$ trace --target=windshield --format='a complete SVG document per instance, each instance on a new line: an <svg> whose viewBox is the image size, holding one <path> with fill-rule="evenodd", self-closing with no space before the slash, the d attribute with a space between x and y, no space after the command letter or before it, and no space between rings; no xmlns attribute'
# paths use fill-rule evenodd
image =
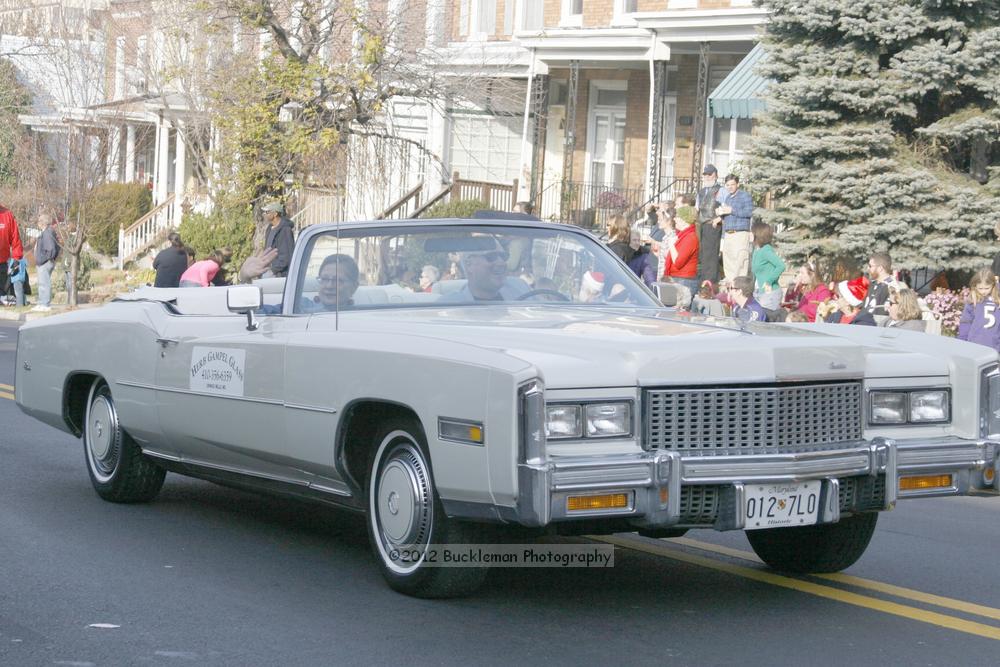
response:
<svg viewBox="0 0 1000 667"><path fill-rule="evenodd" d="M633 273L600 243L578 232L526 227L474 224L459 226L386 227L375 229L341 229L310 238L299 271L295 313L344 310L410 307L470 306L501 303L624 304L648 307L660 306Z"/></svg>

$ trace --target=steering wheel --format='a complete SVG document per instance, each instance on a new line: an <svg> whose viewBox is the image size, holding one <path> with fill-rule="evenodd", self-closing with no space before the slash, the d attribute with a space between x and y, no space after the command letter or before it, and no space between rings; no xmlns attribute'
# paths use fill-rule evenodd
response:
<svg viewBox="0 0 1000 667"><path fill-rule="evenodd" d="M619 292L609 297L607 300L608 303L630 303L630 295L626 289L624 289Z"/></svg>
<svg viewBox="0 0 1000 667"><path fill-rule="evenodd" d="M522 301L537 296L546 295L556 297L559 301L566 302L570 302L571 298L556 290L550 289L533 289L515 298L516 301Z"/></svg>

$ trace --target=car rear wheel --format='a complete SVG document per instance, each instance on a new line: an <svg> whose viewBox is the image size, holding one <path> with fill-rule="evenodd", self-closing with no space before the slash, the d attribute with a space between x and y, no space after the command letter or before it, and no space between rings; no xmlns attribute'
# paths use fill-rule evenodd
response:
<svg viewBox="0 0 1000 667"><path fill-rule="evenodd" d="M102 380L98 380L92 385L88 398L83 435L84 449L88 472L93 486L100 497L111 502L126 503L148 502L157 495L164 482L165 471L143 454L138 446L120 425L116 407L108 385Z"/></svg>
<svg viewBox="0 0 1000 667"><path fill-rule="evenodd" d="M875 530L878 514L873 512L846 517L835 523L801 527L755 530L745 532L754 551L766 564L778 570L794 573L827 573L840 571L854 564L865 551Z"/></svg>
<svg viewBox="0 0 1000 667"><path fill-rule="evenodd" d="M429 460L419 427L413 422L402 420L386 425L374 437L374 451L368 467L366 483L368 530L371 545L386 581L396 591L420 598L443 598L467 595L480 588L487 572L485 567L432 567L430 563L442 563L443 554L431 545L476 544L482 531L476 526L447 518L436 494Z"/></svg>

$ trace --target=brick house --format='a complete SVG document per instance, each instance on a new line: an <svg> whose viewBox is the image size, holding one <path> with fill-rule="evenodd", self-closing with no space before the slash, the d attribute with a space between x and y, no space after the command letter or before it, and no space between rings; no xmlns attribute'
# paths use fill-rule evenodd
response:
<svg viewBox="0 0 1000 667"><path fill-rule="evenodd" d="M461 100L428 101L401 97L385 108L386 126L411 148L378 170L362 163L338 185L335 206L322 208L307 198L298 203L315 219L371 218L384 213L406 193L421 191L424 202L459 177L507 187L507 198L493 202L499 209L517 200L534 200L542 217L589 225L598 223L614 208L633 208L649 200L692 190L703 162L713 162L723 172L737 160L753 121L729 103L718 113L708 97L749 55L767 13L744 0L386 0L365 5L372 11L406 13L406 39L418 39L454 79L468 83ZM159 27L154 14L159 3L136 0L105 0L94 4L106 18L100 46L104 54L104 101L87 112L105 127L108 179L149 183L153 189L156 219L135 227L122 245L122 261L142 252L179 220L184 203L200 205L211 185L212 166L199 163L193 154L207 155L214 134L189 131L199 120L185 109L182 96L171 93L169 81L145 80L162 66L177 68L163 54L184 53L187 40L200 38L196 31L181 36ZM267 35L235 34L203 37L216 42L211 48L267 49Z"/></svg>
<svg viewBox="0 0 1000 667"><path fill-rule="evenodd" d="M518 179L518 199L535 199L543 216L588 224L605 204L639 205L648 199L692 190L703 163L712 161L723 173L738 160L753 123L749 117L731 117L733 105L710 112L707 98L750 53L767 13L745 0L461 0L452 6L449 48L460 50L476 43L484 52L513 46L519 53L517 62L524 68L525 102L521 116L521 150L515 171L513 155L502 169L492 164L503 157L494 152L482 158L488 162L486 171ZM497 130L481 122L483 133L489 136Z"/></svg>

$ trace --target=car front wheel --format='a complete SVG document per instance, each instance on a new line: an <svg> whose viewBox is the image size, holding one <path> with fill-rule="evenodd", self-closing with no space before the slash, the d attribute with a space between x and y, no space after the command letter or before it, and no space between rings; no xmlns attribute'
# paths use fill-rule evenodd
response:
<svg viewBox="0 0 1000 667"><path fill-rule="evenodd" d="M120 425L116 406L108 385L100 379L93 384L89 393L83 433L84 449L88 472L93 486L100 497L111 502L126 503L148 502L157 495L164 482L165 471L144 455L139 447Z"/></svg>
<svg viewBox="0 0 1000 667"><path fill-rule="evenodd" d="M486 567L440 566L445 559L438 546L452 544L475 544L481 531L476 526L447 518L436 495L431 469L419 428L414 422L401 421L382 428L373 440L374 451L369 464L366 482L368 531L371 544L383 575L393 589L404 594L424 598L443 598L467 595L480 588L487 572Z"/></svg>
<svg viewBox="0 0 1000 667"><path fill-rule="evenodd" d="M777 570L794 573L828 573L841 571L854 564L865 551L874 532L878 517L878 513L864 513L846 517L836 523L799 527L756 530L745 532L755 553L767 564Z"/></svg>

